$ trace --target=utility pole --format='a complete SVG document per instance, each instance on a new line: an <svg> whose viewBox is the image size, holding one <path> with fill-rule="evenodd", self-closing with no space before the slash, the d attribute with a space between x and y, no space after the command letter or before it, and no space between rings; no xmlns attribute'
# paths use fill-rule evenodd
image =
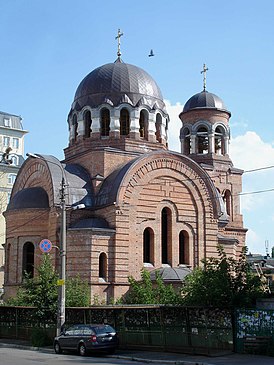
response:
<svg viewBox="0 0 274 365"><path fill-rule="evenodd" d="M65 192L65 186L66 188L64 177L63 177L61 182L60 195L61 214L60 245L60 278L58 281L58 307L57 330L57 336L59 336L62 330L65 323L65 301L66 289L65 285L66 275L66 215Z"/></svg>

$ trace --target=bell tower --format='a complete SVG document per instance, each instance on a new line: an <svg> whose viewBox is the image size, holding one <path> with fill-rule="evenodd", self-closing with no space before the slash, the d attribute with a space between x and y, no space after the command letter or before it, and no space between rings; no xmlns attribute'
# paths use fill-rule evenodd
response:
<svg viewBox="0 0 274 365"><path fill-rule="evenodd" d="M189 157L201 165L207 172L214 183L224 202L229 220L229 226L234 226L242 227L242 217L240 213L240 202L239 195L242 190L242 175L243 171L234 167L229 155L229 146L230 134L229 121L231 114L227 109L222 99L216 95L206 90L206 73L208 69L204 63L201 73L203 76L203 91L194 95L186 102L183 110L179 116L182 122L182 127L180 131L181 153Z"/></svg>

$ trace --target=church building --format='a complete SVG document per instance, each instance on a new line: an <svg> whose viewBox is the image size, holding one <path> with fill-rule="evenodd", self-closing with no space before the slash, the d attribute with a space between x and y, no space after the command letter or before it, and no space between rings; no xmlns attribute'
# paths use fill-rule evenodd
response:
<svg viewBox="0 0 274 365"><path fill-rule="evenodd" d="M34 275L43 255L38 244L46 238L54 245L49 253L55 266L59 268L62 219L60 204L64 198L66 210L66 277L74 277L78 275L89 282L91 289L91 303L95 296L102 302L109 303L112 298L120 298L128 289L128 276L139 278L142 269L153 270L165 267L177 268L184 267L193 268L200 265L203 258L217 256L217 245L221 244L228 255L238 258L245 243L246 230L243 226L239 197L242 187L242 171L234 167L229 155L229 141L230 137L229 120L231 115L221 98L206 90L204 65L204 87L202 91L190 97L179 116L183 125L178 133L181 143L181 153L168 150L167 133L170 122L161 91L154 79L141 68L122 62L119 45L116 62L102 65L91 72L81 81L76 91L68 117L69 141L64 151L65 159L61 161L51 155L30 155L19 171L5 215L6 220L5 267L5 298L14 296L24 277L24 272Z"/></svg>

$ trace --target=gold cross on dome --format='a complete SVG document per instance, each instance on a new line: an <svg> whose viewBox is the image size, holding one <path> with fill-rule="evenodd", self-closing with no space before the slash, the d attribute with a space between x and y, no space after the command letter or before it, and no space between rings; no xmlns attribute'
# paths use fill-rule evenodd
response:
<svg viewBox="0 0 274 365"><path fill-rule="evenodd" d="M122 35L123 37L123 32L122 34L119 28L118 31L118 35L114 38L117 39L118 39L118 47L117 56L120 57L121 55L120 44L121 46L120 39Z"/></svg>
<svg viewBox="0 0 274 365"><path fill-rule="evenodd" d="M208 67L207 69L206 64L203 65L203 70L201 71L201 75L203 72L203 91L207 90L206 89L206 72L208 71Z"/></svg>

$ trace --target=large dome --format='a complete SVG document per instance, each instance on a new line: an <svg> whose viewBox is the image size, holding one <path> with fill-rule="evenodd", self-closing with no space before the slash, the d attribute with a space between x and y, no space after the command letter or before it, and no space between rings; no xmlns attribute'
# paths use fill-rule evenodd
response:
<svg viewBox="0 0 274 365"><path fill-rule="evenodd" d="M222 99L218 97L218 96L205 90L192 96L186 103L183 110L183 114L184 113L194 109L215 109L227 111L226 107Z"/></svg>
<svg viewBox="0 0 274 365"><path fill-rule="evenodd" d="M89 106L95 108L104 103L108 103L115 107L124 101L134 106L141 104L145 104L152 108L153 108L156 102L157 108L164 109L164 104L162 95L158 86L151 76L142 69L133 65L124 63L117 58L117 62L106 64L95 69L85 77L79 85L76 91L73 104L72 109L80 110L85 106Z"/></svg>

